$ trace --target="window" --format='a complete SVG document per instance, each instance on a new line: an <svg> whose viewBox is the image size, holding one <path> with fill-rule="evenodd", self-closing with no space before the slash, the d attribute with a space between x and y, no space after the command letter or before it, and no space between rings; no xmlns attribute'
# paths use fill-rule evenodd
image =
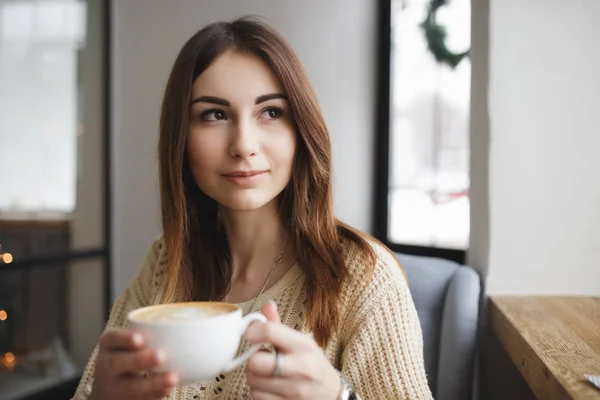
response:
<svg viewBox="0 0 600 400"><path fill-rule="evenodd" d="M7 400L38 398L71 398L84 366L104 325L108 311L110 274L109 257L109 136L106 131L108 88L107 29L108 1L62 0L0 1L0 170L2 174L2 187L0 191L0 399Z"/></svg>
<svg viewBox="0 0 600 400"><path fill-rule="evenodd" d="M463 262L469 239L469 123L471 66L469 58L465 57L455 68L437 61L430 50L421 24L427 18L431 0L382 0L380 51L380 120L378 150L378 170L377 233L384 242L394 250L414 254L437 256ZM452 0L437 10L435 21L447 30L446 47L457 54L470 47L470 0Z"/></svg>
<svg viewBox="0 0 600 400"><path fill-rule="evenodd" d="M39 2L21 1L7 3L0 8L1 27L0 38L0 109L0 170L16 172L3 174L3 189L0 193L0 210L24 212L50 212L68 213L74 211L75 193L77 129L81 118L77 100L82 85L77 79L77 60L80 50L85 42L85 3L80 1L63 1Z"/></svg>

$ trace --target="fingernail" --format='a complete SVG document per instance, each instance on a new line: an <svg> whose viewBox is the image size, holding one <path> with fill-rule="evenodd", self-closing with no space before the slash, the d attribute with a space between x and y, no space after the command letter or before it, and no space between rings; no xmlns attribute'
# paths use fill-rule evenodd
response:
<svg viewBox="0 0 600 400"><path fill-rule="evenodd" d="M138 333L134 333L132 339L135 346L141 346L143 343L143 339L142 335Z"/></svg>
<svg viewBox="0 0 600 400"><path fill-rule="evenodd" d="M160 350L156 350L155 355L157 362L162 364L165 360L166 359L166 355L164 351L159 349Z"/></svg>
<svg viewBox="0 0 600 400"><path fill-rule="evenodd" d="M171 387L176 387L179 382L179 378L176 374L172 373L169 373L167 377L167 384Z"/></svg>
<svg viewBox="0 0 600 400"><path fill-rule="evenodd" d="M272 299L267 302L271 304L272 304L275 310L277 311L277 304L275 300Z"/></svg>

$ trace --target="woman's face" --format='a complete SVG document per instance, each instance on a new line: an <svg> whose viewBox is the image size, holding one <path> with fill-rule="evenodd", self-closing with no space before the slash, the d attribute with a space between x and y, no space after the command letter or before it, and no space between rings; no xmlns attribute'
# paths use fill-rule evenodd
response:
<svg viewBox="0 0 600 400"><path fill-rule="evenodd" d="M296 136L290 108L280 83L267 64L256 55L226 51L193 82L190 110L189 132L186 149L192 174L197 185L206 194L228 209L239 211L248 211L260 208L272 202L290 182L296 146Z"/></svg>

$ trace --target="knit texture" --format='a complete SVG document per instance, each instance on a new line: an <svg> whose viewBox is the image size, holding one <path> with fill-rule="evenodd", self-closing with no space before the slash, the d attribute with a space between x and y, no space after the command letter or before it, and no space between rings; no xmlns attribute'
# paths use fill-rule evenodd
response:
<svg viewBox="0 0 600 400"><path fill-rule="evenodd" d="M322 349L329 362L337 369L342 371L362 399L377 400L406 399L432 399L424 367L422 334L418 318L405 277L395 257L379 244L371 243L377 257L374 271L369 274L355 246L347 246L346 263L350 272L350 279L343 289L339 330L335 332L326 348ZM164 241L160 237L153 244L142 267L127 289L116 301L106 327L127 327L126 317L128 312L137 308L159 303L167 283L167 256ZM312 337L306 326L306 293L304 289L304 275L300 267L295 265L282 278L258 298L253 310L249 310L252 300L240 304L244 312L257 311L271 299L276 301L282 323ZM245 364L231 372L217 376L208 383L176 388L167 399L172 400L228 399L252 399L245 378ZM87 365L74 398L80 400L88 398L91 392L97 351L97 346ZM243 338L238 354L246 351L251 345Z"/></svg>

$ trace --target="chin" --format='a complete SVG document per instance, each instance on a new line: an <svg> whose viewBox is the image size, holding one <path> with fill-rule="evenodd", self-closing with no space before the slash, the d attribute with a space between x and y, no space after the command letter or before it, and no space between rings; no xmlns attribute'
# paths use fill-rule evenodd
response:
<svg viewBox="0 0 600 400"><path fill-rule="evenodd" d="M232 211L247 212L257 210L262 208L274 202L276 196L261 196L244 195L240 196L236 196L225 198L215 199L220 205Z"/></svg>

